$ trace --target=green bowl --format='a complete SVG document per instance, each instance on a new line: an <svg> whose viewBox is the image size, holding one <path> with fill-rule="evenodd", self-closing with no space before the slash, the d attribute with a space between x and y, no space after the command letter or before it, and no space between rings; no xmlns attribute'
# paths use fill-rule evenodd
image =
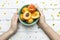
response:
<svg viewBox="0 0 60 40"><path fill-rule="evenodd" d="M29 5L24 5L18 13L19 16L19 20L23 25L28 26L32 26L38 22L38 19L36 19L30 24L29 25L26 21L22 21L20 18L20 13L21 15L22 11L23 8L28 6Z"/></svg>

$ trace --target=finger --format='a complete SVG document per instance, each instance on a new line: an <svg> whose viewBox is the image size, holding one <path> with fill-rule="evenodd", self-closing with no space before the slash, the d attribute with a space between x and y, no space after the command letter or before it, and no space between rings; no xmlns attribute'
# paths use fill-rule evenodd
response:
<svg viewBox="0 0 60 40"><path fill-rule="evenodd" d="M18 12L17 12L13 15L14 17L18 15Z"/></svg>
<svg viewBox="0 0 60 40"><path fill-rule="evenodd" d="M35 6L39 11L40 12L42 13L42 10L36 3Z"/></svg>
<svg viewBox="0 0 60 40"><path fill-rule="evenodd" d="M44 17L43 11L42 7L41 9L36 3L35 6L40 13L42 17L43 15Z"/></svg>
<svg viewBox="0 0 60 40"><path fill-rule="evenodd" d="M17 12L13 15L12 20L17 20L18 18L18 14L17 16L18 13Z"/></svg>
<svg viewBox="0 0 60 40"><path fill-rule="evenodd" d="M18 13L16 12L14 16L14 17L17 22L18 18Z"/></svg>

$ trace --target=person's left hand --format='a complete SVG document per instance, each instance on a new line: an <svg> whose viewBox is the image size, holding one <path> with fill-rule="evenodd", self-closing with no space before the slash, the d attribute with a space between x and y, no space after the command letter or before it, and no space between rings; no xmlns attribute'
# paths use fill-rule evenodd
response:
<svg viewBox="0 0 60 40"><path fill-rule="evenodd" d="M0 40L6 40L10 38L17 30L18 26L17 27L18 17L17 13L15 13L12 18L11 22L11 26L9 30L2 35L0 36Z"/></svg>
<svg viewBox="0 0 60 40"><path fill-rule="evenodd" d="M16 12L13 16L11 22L11 26L10 30L12 31L16 31L18 27L17 28L18 18L18 13Z"/></svg>

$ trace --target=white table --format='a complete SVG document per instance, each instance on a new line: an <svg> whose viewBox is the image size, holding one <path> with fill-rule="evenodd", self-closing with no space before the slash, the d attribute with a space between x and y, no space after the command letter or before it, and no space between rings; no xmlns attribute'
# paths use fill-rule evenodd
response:
<svg viewBox="0 0 60 40"><path fill-rule="evenodd" d="M11 19L13 15L17 10L18 7L18 12L20 10L23 5L27 4L31 4L31 3L39 5L40 8L42 9L46 19L46 21L53 29L54 30L59 34L60 34L60 25L59 27L60 21L60 3L59 5L60 1L58 0L44 0L46 1L42 0L37 0L39 1L35 0L0 0L0 35L1 35L5 32L9 30L11 22ZM14 36L11 37L10 40L49 40L49 39L46 34L41 30L43 29L38 28L37 24L31 27L27 27L23 26L20 22L18 25L19 25L19 28Z"/></svg>

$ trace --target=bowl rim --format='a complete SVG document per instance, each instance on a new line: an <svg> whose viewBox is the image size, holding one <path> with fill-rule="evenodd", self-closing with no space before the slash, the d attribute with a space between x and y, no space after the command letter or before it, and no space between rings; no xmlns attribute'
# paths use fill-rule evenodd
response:
<svg viewBox="0 0 60 40"><path fill-rule="evenodd" d="M20 19L20 16L22 9L23 8L26 6L30 5L29 4L22 6L22 8L19 10L18 15L19 21L24 25L29 26L33 25L37 23L39 19L37 19L33 22L31 24L25 23Z"/></svg>

